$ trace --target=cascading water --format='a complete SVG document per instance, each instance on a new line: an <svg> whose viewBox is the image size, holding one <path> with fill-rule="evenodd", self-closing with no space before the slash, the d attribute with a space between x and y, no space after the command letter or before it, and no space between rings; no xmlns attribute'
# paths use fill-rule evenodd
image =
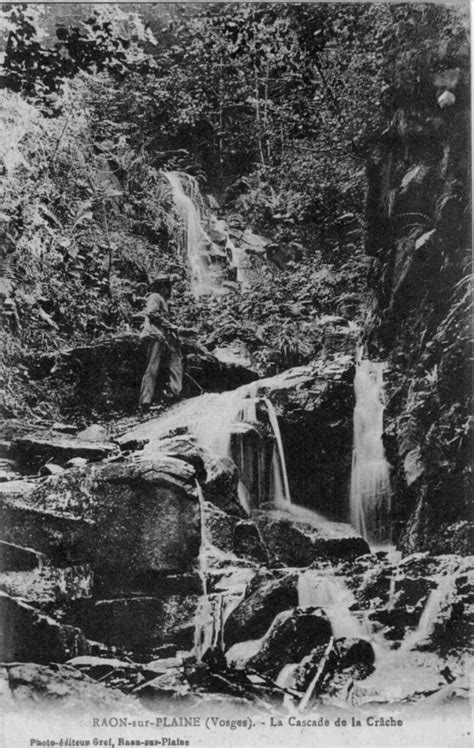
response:
<svg viewBox="0 0 474 748"><path fill-rule="evenodd" d="M360 359L357 363L354 383L356 403L354 411L354 442L351 481L350 504L351 522L355 529L367 540L377 543L390 542L390 524L391 494L389 472L389 464L386 459L382 440L384 403L383 392L383 364Z"/></svg>
<svg viewBox="0 0 474 748"><path fill-rule="evenodd" d="M251 424L257 421L255 400L236 390L221 395L217 401L218 407L211 409L202 415L195 423L191 425L191 429L197 438L198 443L213 454L219 457L231 457L231 439L236 423L244 423ZM250 508L249 497L245 479L245 464L240 465L238 493L240 502L247 512Z"/></svg>
<svg viewBox="0 0 474 748"><path fill-rule="evenodd" d="M309 569L298 575L298 606L303 608L310 607L318 607L324 610L331 624L332 632L335 637L348 637L365 638L367 635L358 619L349 609L355 601L354 596L341 579L328 575L322 575L320 571Z"/></svg>
<svg viewBox="0 0 474 748"><path fill-rule="evenodd" d="M269 398L257 398L255 386L248 385L220 395L213 408L204 413L195 423L191 425L191 429L196 436L199 444L217 456L224 457L231 457L236 463L239 475L238 495L242 505L248 512L252 504L252 486L254 482L249 457L245 449L245 434L258 429L259 419L257 411L257 404L264 403L274 438L274 442L269 481L269 486L260 488L260 492L277 505L290 505L291 499L283 443L276 412ZM263 452L259 450L256 456L258 477L257 483L263 484L265 469ZM241 434L238 452L232 451L232 434Z"/></svg>
<svg viewBox="0 0 474 748"><path fill-rule="evenodd" d="M189 175L176 171L163 172L163 176L169 182L176 211L182 224L182 230L178 238L179 247L182 253L186 255L190 266L193 290L198 295L208 292L218 290L219 285L211 264L209 248L213 243L203 227L201 212L202 200L196 179Z"/></svg>
<svg viewBox="0 0 474 748"><path fill-rule="evenodd" d="M255 386L249 385L223 394L216 398L208 409L189 425L199 444L217 456L230 457L236 462L239 475L238 494L241 505L249 512L252 503L251 488L252 476L243 438L239 440L238 453L232 452L232 434L244 436L252 429L257 431L259 422L257 406L260 402L265 405L274 437L269 493L269 497L276 505L291 504L283 443L276 412L270 400L266 398L258 398ZM203 592L196 615L194 649L197 659L201 660L207 649L219 645L223 648L223 633L225 620L244 594L246 588L237 582L237 591L235 584L223 593L209 593L208 580L212 556L223 555L214 548L206 530L205 522L204 499L201 487L196 484L201 508L201 547L199 557L199 568L203 586ZM265 471L263 450L258 448L257 469L259 482L263 479Z"/></svg>
<svg viewBox="0 0 474 748"><path fill-rule="evenodd" d="M357 596L360 609L342 577L329 574L330 562L321 562L319 569L298 569L298 606L302 608L322 608L330 622L334 639L348 638L369 641L375 656L375 669L364 681L367 694L392 694L399 701L413 681L413 692L417 691L420 669L417 661L423 642L431 637L445 617L444 605L454 598L450 591L454 578L443 580L429 596L417 628L405 632L403 614L399 626L398 608L404 604L397 581L408 573L408 567L398 566L399 559L385 556L380 565L371 561L361 582L354 579L366 593ZM274 385L262 380L228 393L208 393L180 403L160 418L160 423L141 433L138 440L151 437L143 452L146 459L179 425L188 441L195 435L200 444L215 455L230 456L238 466L242 488L247 489L250 455L255 466L255 454L265 446L264 465L260 470L266 481L266 495L269 499L269 484L279 484L280 489L271 489L273 498L290 496L282 440L277 417L270 402L258 393L273 391ZM390 496L387 461L384 456L382 441L383 391L381 366L362 360L357 369L354 459L351 497L361 515L359 526L365 536L375 537L373 529L380 516L378 502L382 502L384 524L388 519ZM214 646L222 647L226 622L230 613L249 590L249 584L255 577L255 564L243 566L241 560L214 547L205 526L205 512L211 511L201 498L202 528L200 570L204 593L196 615L194 649L197 658L201 659L207 650ZM299 663L286 663L277 677L277 685L289 691L288 699L300 698L298 691L304 680L304 668L309 664L302 659ZM337 525L306 508L288 503L285 510L294 521L312 525L320 531L337 532ZM248 640L233 645L226 653L227 661L242 669L262 647L262 640ZM272 426L274 439L268 439L262 421ZM271 465L279 461L276 479L271 477ZM374 576L374 592L364 583ZM256 496L247 491L247 497L254 501ZM378 530L377 539L387 534ZM298 708L303 708L306 703L302 698ZM334 651L342 651L338 643ZM435 672L435 688L439 674ZM379 579L378 568L384 571ZM294 709L293 700L288 707ZM393 578L387 583L388 574Z"/></svg>
<svg viewBox="0 0 474 748"><path fill-rule="evenodd" d="M414 631L405 638L402 645L402 650L411 650L424 641L429 638L441 613L443 606L447 604L454 587L454 577L449 575L442 578L437 587L431 591L428 597L417 627Z"/></svg>
<svg viewBox="0 0 474 748"><path fill-rule="evenodd" d="M336 639L344 637L362 639L372 639L371 635L366 632L362 624L350 609L355 602L355 598L342 579L331 575L323 573L319 570L310 568L300 572L298 579L298 608L318 608L323 609L331 625L332 635ZM290 689L294 687L296 674L306 657L300 662L286 664L279 673L276 682L281 688Z"/></svg>
<svg viewBox="0 0 474 748"><path fill-rule="evenodd" d="M200 506L201 524L201 542L198 560L199 564L198 569L202 584L203 593L200 598L195 618L194 639L194 653L198 661L202 660L203 656L208 649L217 646L224 650L224 625L227 618L243 597L248 583L254 572L239 567L237 558L229 553L224 553L214 546L208 532L206 525L205 500L200 484L196 481L196 488ZM214 583L212 593L209 588L209 581L215 559L221 567L223 560L227 565L227 573L224 577L224 588L219 589L218 583ZM237 562L236 567L232 570L233 562Z"/></svg>
<svg viewBox="0 0 474 748"><path fill-rule="evenodd" d="M272 480L271 493L275 504L280 505L286 505L291 504L291 497L287 472L283 443L276 412L272 402L267 398L263 398L263 401L266 405L270 423L272 427L275 438L275 446L272 461Z"/></svg>
<svg viewBox="0 0 474 748"><path fill-rule="evenodd" d="M153 454L155 442L159 442L175 428L184 426L201 447L215 456L231 458L236 464L239 477L239 496L245 510L264 501L272 501L289 511L297 508L291 502L283 442L276 414L270 401L258 396L258 389L253 383L221 394L209 393L178 403L171 411L160 416L160 424L153 422L147 434L146 423L140 427L141 436L150 443L145 447L145 454ZM263 428L266 420L270 429ZM263 413L267 410L268 421ZM272 445L271 432L275 440ZM261 385L266 380L259 380Z"/></svg>
<svg viewBox="0 0 474 748"><path fill-rule="evenodd" d="M196 480L196 488L199 500L200 510L201 536L201 542L198 560L199 564L198 570L202 582L203 592L199 602L196 614L194 636L194 653L200 662L205 651L215 644L216 636L216 629L214 612L210 597L208 593L208 560L211 544L206 531L204 511L204 498L200 484Z"/></svg>

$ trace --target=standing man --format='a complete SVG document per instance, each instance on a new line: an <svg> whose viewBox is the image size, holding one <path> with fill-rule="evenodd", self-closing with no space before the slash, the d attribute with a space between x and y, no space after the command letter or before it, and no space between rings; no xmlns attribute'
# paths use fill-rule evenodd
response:
<svg viewBox="0 0 474 748"><path fill-rule="evenodd" d="M139 403L140 408L144 413L149 410L152 402L157 376L161 365L167 369L169 374L169 386L172 396L179 397L182 389L183 371L182 354L176 325L171 323L169 317L168 301L171 294L171 278L166 275L158 275L150 284L144 313L145 317L141 338L147 341L147 366L142 380Z"/></svg>

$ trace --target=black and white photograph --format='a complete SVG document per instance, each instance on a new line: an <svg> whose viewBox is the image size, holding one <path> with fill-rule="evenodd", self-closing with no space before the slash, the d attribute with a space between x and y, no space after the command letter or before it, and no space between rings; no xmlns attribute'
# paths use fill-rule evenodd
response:
<svg viewBox="0 0 474 748"><path fill-rule="evenodd" d="M474 574L472 487L471 5L467 2L314 2L104 2L3 3L0 12L0 302L2 330L0 357L0 745L5 748L55 748L151 746L186 748L415 748L467 748L472 745Z"/></svg>

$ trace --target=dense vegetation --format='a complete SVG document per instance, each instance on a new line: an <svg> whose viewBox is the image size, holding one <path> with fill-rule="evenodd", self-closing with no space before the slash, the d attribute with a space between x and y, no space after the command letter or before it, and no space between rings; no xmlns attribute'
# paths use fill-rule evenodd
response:
<svg viewBox="0 0 474 748"><path fill-rule="evenodd" d="M35 402L25 366L39 353L135 327L149 275L157 269L172 271L178 280L173 298L179 324L192 325L202 343L217 330L218 340L245 334L261 372L309 360L331 339L329 315L362 320L365 302L367 258L363 250L367 153L405 97L423 97L435 61L447 69L458 64L460 41L466 36L465 22L460 13L435 4L288 4L185 4L87 7L81 6L10 6L2 15L7 29L1 107L5 135L0 146L2 164L1 257L4 278L0 289L7 332L2 364L5 389L4 415L19 414ZM280 245L294 243L303 251L284 270L263 264L259 286L244 293L195 299L190 290L187 268L176 241L178 222L161 172L175 168L195 176L213 211L224 218L238 213L246 224Z"/></svg>

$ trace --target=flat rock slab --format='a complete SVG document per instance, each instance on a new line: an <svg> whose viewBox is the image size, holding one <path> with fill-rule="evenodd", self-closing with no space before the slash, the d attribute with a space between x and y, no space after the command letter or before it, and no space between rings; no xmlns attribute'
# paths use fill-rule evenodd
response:
<svg viewBox="0 0 474 748"><path fill-rule="evenodd" d="M117 445L107 441L95 442L66 435L53 435L49 436L44 434L38 435L31 434L15 439L12 445L12 450L18 462L24 467L36 470L49 461L62 465L72 458L81 457L91 462L99 461L119 451Z"/></svg>
<svg viewBox="0 0 474 748"><path fill-rule="evenodd" d="M84 713L102 715L119 710L121 714L137 712L136 702L132 698L97 683L74 667L66 664L45 665L28 662L5 666L1 671L7 686L11 710L23 705L29 709L29 719L32 715L30 711L33 707L48 703L54 706L54 712L74 710L77 714L78 704Z"/></svg>
<svg viewBox="0 0 474 748"><path fill-rule="evenodd" d="M87 564L65 567L55 567L44 563L41 568L33 569L29 571L8 571L0 573L0 589L13 597L20 597L37 606L45 607L49 610L63 606L66 601L84 597L90 597L93 589L94 577L91 567Z"/></svg>
<svg viewBox="0 0 474 748"><path fill-rule="evenodd" d="M114 658L104 658L96 656L87 655L83 655L71 659L66 664L71 665L95 680L101 679L113 674L127 672L134 672L139 670L140 666L132 662L125 661Z"/></svg>

